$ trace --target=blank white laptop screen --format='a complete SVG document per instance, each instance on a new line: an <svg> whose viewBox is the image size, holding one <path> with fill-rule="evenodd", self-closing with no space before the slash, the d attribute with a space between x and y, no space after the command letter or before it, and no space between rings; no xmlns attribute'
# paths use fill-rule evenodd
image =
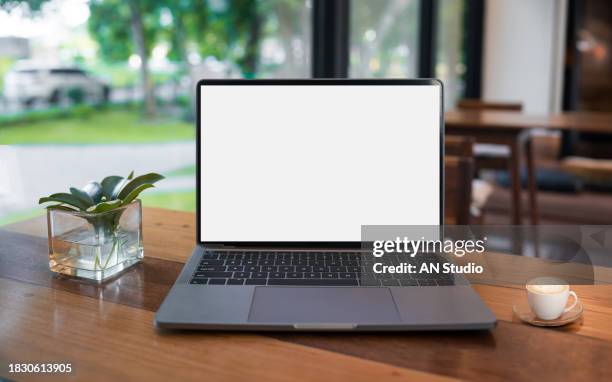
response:
<svg viewBox="0 0 612 382"><path fill-rule="evenodd" d="M440 225L440 86L432 85L220 85L201 85L200 196L200 240L206 242L267 242L284 241L313 242L360 241L361 225Z"/></svg>

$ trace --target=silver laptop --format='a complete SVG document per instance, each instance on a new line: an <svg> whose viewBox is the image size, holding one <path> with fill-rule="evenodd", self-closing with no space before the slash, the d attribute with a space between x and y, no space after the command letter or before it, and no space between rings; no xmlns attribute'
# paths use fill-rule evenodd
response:
<svg viewBox="0 0 612 382"><path fill-rule="evenodd" d="M441 225L443 215L443 125L442 84L436 80L201 80L197 86L197 244L191 257L156 314L155 323L158 328L224 330L343 330L366 331L397 330L486 329L495 326L496 318L462 277L425 283L374 277L366 279L362 273L361 233L363 225Z"/></svg>

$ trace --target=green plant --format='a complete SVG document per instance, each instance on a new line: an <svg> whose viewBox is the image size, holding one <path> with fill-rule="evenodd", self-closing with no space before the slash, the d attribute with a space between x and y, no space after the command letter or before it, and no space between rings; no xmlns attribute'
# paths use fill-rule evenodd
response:
<svg viewBox="0 0 612 382"><path fill-rule="evenodd" d="M106 177L100 182L91 182L81 189L70 187L70 193L57 193L39 199L39 204L53 202L57 204L48 205L46 209L53 209L67 211L87 221L92 227L98 242L112 241L112 246L110 252L106 257L106 261L101 261L105 256L99 247L94 264L94 268L106 269L110 258L121 250L123 244L120 229L120 219L127 206L131 204L144 190L154 187L155 183L165 178L161 174L149 173L134 178L132 171L126 178L114 175Z"/></svg>
<svg viewBox="0 0 612 382"><path fill-rule="evenodd" d="M94 180L81 189L70 187L70 193L56 193L46 197L40 198L39 204L43 204L49 202L56 202L57 204L48 206L47 208L58 208L68 210L85 212L94 214L97 213L107 212L127 205L137 198L140 193L146 189L153 187L155 183L165 178L161 175L154 173L146 174L133 178L133 171L125 178L114 175L106 177L99 183Z"/></svg>

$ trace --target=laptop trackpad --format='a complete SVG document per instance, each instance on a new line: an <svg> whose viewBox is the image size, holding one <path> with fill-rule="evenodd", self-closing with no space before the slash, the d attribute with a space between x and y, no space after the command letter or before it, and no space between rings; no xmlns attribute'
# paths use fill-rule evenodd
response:
<svg viewBox="0 0 612 382"><path fill-rule="evenodd" d="M249 317L249 322L268 323L354 323L358 324L377 323L399 323L400 319L392 296L388 288L344 288L322 287L256 287Z"/></svg>

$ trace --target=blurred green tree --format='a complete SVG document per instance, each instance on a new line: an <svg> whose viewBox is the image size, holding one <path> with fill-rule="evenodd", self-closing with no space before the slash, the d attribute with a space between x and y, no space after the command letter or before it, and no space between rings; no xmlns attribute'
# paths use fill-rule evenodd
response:
<svg viewBox="0 0 612 382"><path fill-rule="evenodd" d="M418 52L418 27L419 1L413 0L387 0L383 1L353 0L351 7L351 73L356 76L362 76L383 77L389 75L393 63L402 62L406 67L402 72L414 77L416 73L416 59L397 58L401 46L407 49L413 57L417 57L412 52Z"/></svg>
<svg viewBox="0 0 612 382"><path fill-rule="evenodd" d="M30 12L34 13L38 13L41 9L43 4L50 0L0 0L0 8L1 8L10 12L15 8L20 6L23 4L27 4Z"/></svg>
<svg viewBox="0 0 612 382"><path fill-rule="evenodd" d="M159 31L158 22L155 12L157 5L155 1L147 0L92 0L89 4L91 14L88 23L89 32L99 45L101 54L104 59L112 61L127 60L132 54L136 54L139 58L140 83L142 88L144 99L145 115L152 116L156 113L155 97L148 63L151 51Z"/></svg>
<svg viewBox="0 0 612 382"><path fill-rule="evenodd" d="M169 58L188 71L190 47L195 47L200 56L213 56L220 60L229 60L237 63L245 77L253 77L256 71L260 35L259 31L261 23L256 0L126 0L91 0L90 8L89 30L94 39L98 42L103 58L111 61L125 60L132 54L137 54L140 59L140 74L145 96L145 109L148 115L155 113L155 100L148 65L149 58L154 45L165 41L169 46Z"/></svg>
<svg viewBox="0 0 612 382"><path fill-rule="evenodd" d="M243 48L240 52L240 56L235 58L241 70L243 74L246 78L254 78L257 71L257 65L259 49L259 44L261 39L262 17L260 10L258 8L258 2L254 0L231 0L228 9L227 22L228 30L228 40L231 45L236 45Z"/></svg>
<svg viewBox="0 0 612 382"><path fill-rule="evenodd" d="M212 56L220 60L227 60L237 63L245 77L249 78L254 76L257 70L257 60L261 35L261 9L257 0L182 0L176 1L156 0L158 6L157 11L160 21L164 19L163 14L171 16L162 29L161 35L170 45L169 58L188 67L190 61L188 55L189 51L188 46L195 47L198 54L204 57Z"/></svg>
<svg viewBox="0 0 612 382"><path fill-rule="evenodd" d="M149 59L156 44L167 43L169 47L169 59L188 69L191 61L188 56L194 51L201 57L212 56L222 61L236 62L244 77L251 78L257 73L258 55L262 36L263 14L279 4L296 2L293 0L270 0L266 1L252 0L89 0L90 16L88 22L88 32L98 44L101 58L107 61L125 61L135 53L139 58L140 81L144 96L145 114L149 116L154 115L156 111L154 91L149 66ZM0 7L9 10L26 3L33 14L38 13L47 0L0 0Z"/></svg>
<svg viewBox="0 0 612 382"><path fill-rule="evenodd" d="M91 0L89 4L91 14L88 25L91 34L100 46L103 57L113 59L127 59L133 51L140 57L140 74L145 103L145 114L151 116L155 114L155 100L148 65L148 59L157 30L157 21L155 17L155 11L158 5L156 0ZM39 14L43 6L48 0L0 0L0 7L10 12L26 3L31 16Z"/></svg>

